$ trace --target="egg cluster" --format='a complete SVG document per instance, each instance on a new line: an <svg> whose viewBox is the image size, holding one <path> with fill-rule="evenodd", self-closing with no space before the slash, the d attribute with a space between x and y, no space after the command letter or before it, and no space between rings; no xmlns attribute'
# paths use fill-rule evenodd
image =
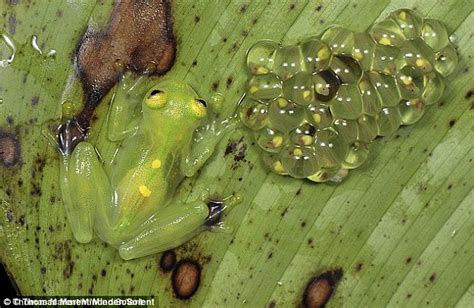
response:
<svg viewBox="0 0 474 308"><path fill-rule="evenodd" d="M445 26L437 20L421 17L411 10L403 9L391 13L386 19L373 25L368 33L355 33L342 27L336 26L327 29L320 38L311 38L297 45L282 46L270 40L259 41L248 50L247 65L251 75L246 94L239 107L240 121L254 132L256 142L262 150L264 162L276 173L319 182L331 181L340 182L348 173L348 169L358 168L368 157L369 145L375 137L390 135L402 125L413 124L421 118L427 105L440 101L444 91L444 77L452 73L457 65L457 53L450 41Z"/></svg>

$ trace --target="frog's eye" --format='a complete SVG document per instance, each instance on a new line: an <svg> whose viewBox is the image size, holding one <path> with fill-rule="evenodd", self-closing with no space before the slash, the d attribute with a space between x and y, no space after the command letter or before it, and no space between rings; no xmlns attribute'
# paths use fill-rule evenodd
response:
<svg viewBox="0 0 474 308"><path fill-rule="evenodd" d="M201 104L205 107L207 108L207 103L202 99L197 99L196 101Z"/></svg>
<svg viewBox="0 0 474 308"><path fill-rule="evenodd" d="M145 100L146 105L152 109L156 109L161 108L166 104L167 99L167 95L163 91L155 89L151 91L149 95Z"/></svg>
<svg viewBox="0 0 474 308"><path fill-rule="evenodd" d="M206 111L207 105L207 104L204 100L200 99L195 99L192 104L192 109L196 116L200 118L206 116L207 114L207 109Z"/></svg>

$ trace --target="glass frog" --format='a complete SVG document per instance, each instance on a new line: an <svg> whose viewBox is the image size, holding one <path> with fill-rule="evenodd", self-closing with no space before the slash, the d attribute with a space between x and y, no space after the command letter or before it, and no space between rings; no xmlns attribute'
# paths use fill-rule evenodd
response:
<svg viewBox="0 0 474 308"><path fill-rule="evenodd" d="M61 167L61 191L67 214L74 236L78 242L86 243L92 240L94 231L103 240L118 249L121 257L128 260L175 248L207 229L226 228L219 221L223 210L240 202L240 196L233 195L212 206L207 204L209 193L205 190L198 199L193 201L175 200L174 195L176 189L185 177L192 177L207 161L225 132L236 126L236 118L219 122L210 117L210 111L217 110L221 101L217 99L211 100L209 107L188 84L177 81L162 81L154 86L143 96L138 94L143 86L124 77L113 98L108 117L108 138L120 144L111 162L102 159L93 145L83 140L71 151L63 151Z"/></svg>

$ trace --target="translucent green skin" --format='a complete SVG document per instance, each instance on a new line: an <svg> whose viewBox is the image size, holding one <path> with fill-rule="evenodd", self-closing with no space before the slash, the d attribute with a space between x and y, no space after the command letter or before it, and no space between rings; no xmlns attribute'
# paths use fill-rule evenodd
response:
<svg viewBox="0 0 474 308"><path fill-rule="evenodd" d="M339 182L348 174L348 170L361 166L369 156L369 145L375 137L392 135L401 125L410 125L416 122L423 116L426 106L438 102L442 97L445 86L443 79L456 69L458 61L456 51L450 41L445 26L437 20L424 19L415 12L407 9L401 9L391 13L386 19L374 24L367 33L356 33L339 26L328 28L319 39L312 37L296 46L280 46L269 40L258 42L252 46L247 54L247 65L252 76L248 84L247 93L239 113L243 124L253 131L258 145L263 152L263 161L275 173L319 182L330 181Z"/></svg>
<svg viewBox="0 0 474 308"><path fill-rule="evenodd" d="M219 127L209 119L205 104L200 100L194 90L185 83L173 81L161 82L148 91L142 100L135 92L140 92L140 86L125 76L116 92L109 113L108 139L122 143L111 162L104 162L100 160L93 145L87 142L80 142L71 155L63 155L61 161L61 190L69 221L76 240L82 243L92 241L94 229L101 239L118 249L121 257L128 260L159 252L176 247L195 236L206 228L205 224L209 216L209 210L206 203L207 193L203 193L200 199L188 203L173 199L174 192L184 177L191 177L199 170L213 152L224 131L233 127L234 123L227 121ZM235 198L229 203L237 203Z"/></svg>

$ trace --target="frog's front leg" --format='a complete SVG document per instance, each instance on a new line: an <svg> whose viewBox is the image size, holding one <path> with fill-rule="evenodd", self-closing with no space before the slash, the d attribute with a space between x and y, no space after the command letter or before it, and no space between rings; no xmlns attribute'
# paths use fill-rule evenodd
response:
<svg viewBox="0 0 474 308"><path fill-rule="evenodd" d="M84 142L80 142L76 147L71 155L65 154L61 156L61 165L60 170L62 199L65 206L67 217L73 233L77 241L83 243L89 242L93 236L94 221L96 216L96 205L98 204L105 209L104 205L112 206L112 190L107 176L94 148L90 143ZM106 222L101 223L106 225Z"/></svg>
<svg viewBox="0 0 474 308"><path fill-rule="evenodd" d="M234 195L228 198L218 207L209 207L206 202L208 194L203 193L200 199L189 203L175 202L170 203L142 225L141 232L134 238L119 247L119 252L121 257L126 260L133 259L175 248L181 245L194 237L203 231L212 227L219 222L222 212L233 205L240 203L240 197Z"/></svg>
<svg viewBox="0 0 474 308"><path fill-rule="evenodd" d="M186 177L191 177L200 169L213 153L217 145L221 140L225 134L235 128L238 122L234 116L233 118L227 119L219 123L212 123L197 129L194 136L194 141L188 154L185 158L182 165L182 169Z"/></svg>
<svg viewBox="0 0 474 308"><path fill-rule="evenodd" d="M108 115L108 139L115 142L122 140L128 136L134 134L139 126L141 107L141 102L146 90L148 84L148 80L147 76L135 77L132 73L128 73L123 76L114 93Z"/></svg>

